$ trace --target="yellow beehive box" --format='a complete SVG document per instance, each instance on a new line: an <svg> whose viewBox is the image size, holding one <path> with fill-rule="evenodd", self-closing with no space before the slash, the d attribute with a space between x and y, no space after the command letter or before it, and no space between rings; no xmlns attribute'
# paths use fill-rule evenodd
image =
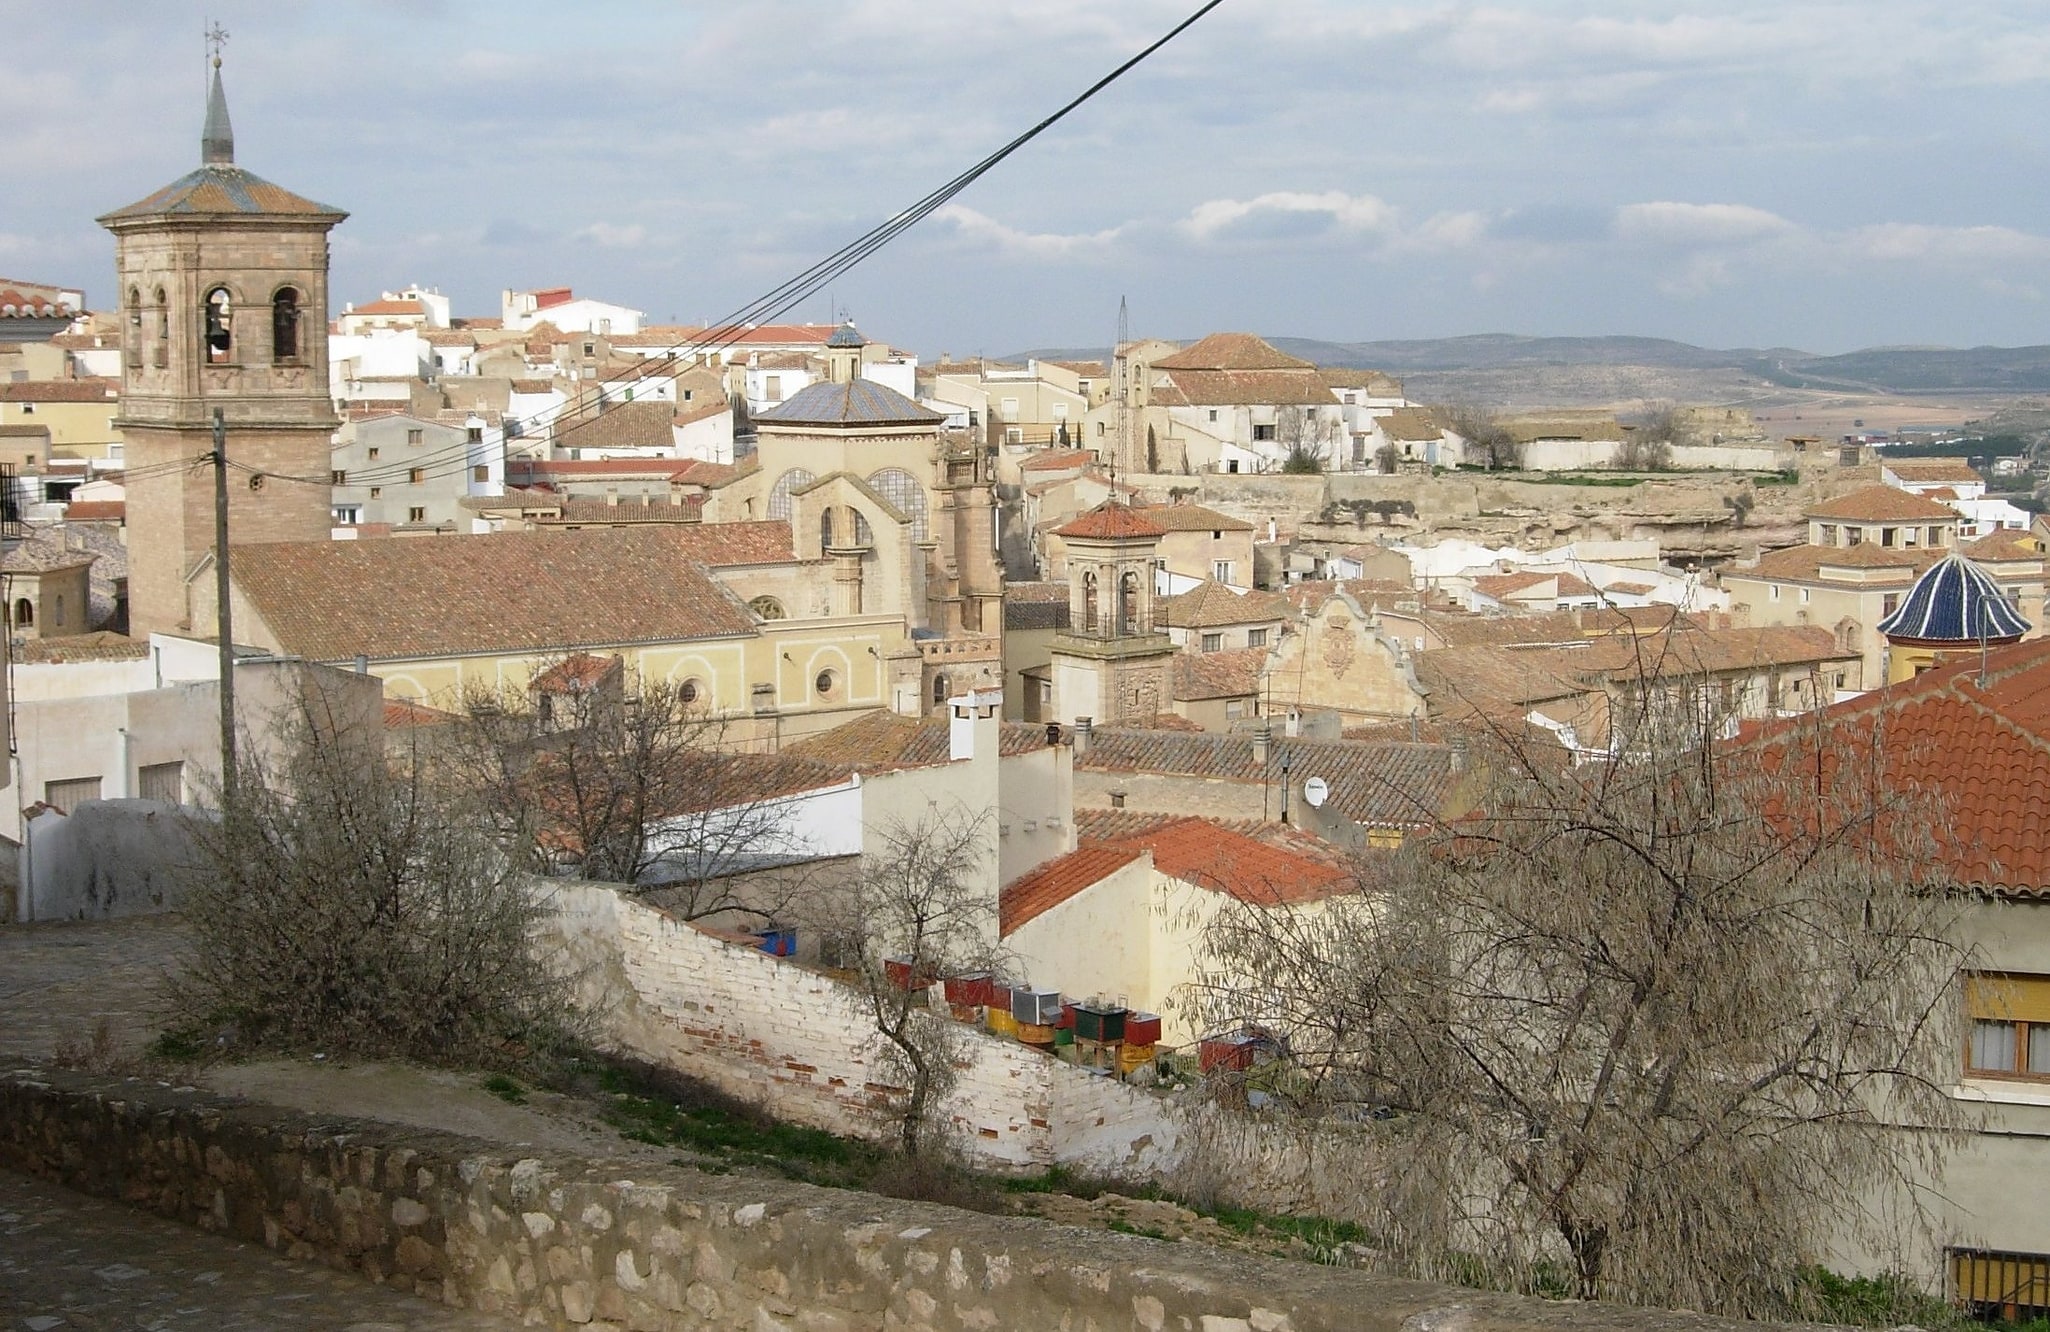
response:
<svg viewBox="0 0 2050 1332"><path fill-rule="evenodd" d="M991 1006L988 1010L987 1029L993 1034L1001 1036L1016 1037L1018 1030L1018 1024L1007 1007Z"/></svg>
<svg viewBox="0 0 2050 1332"><path fill-rule="evenodd" d="M1128 1076L1137 1069L1153 1061L1156 1054L1156 1046L1152 1044L1140 1045L1127 1044L1121 1047L1118 1054L1118 1067L1121 1075Z"/></svg>

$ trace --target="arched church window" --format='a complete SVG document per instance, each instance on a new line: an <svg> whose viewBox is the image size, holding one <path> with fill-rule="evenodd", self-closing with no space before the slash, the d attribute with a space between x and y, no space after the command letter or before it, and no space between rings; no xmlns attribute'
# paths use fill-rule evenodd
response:
<svg viewBox="0 0 2050 1332"><path fill-rule="evenodd" d="M932 690L932 701L935 706L946 703L948 699L948 683L944 674L936 674L933 679Z"/></svg>
<svg viewBox="0 0 2050 1332"><path fill-rule="evenodd" d="M225 287L216 287L207 292L203 305L203 341L208 362L212 364L225 364L230 362L232 354L232 298Z"/></svg>
<svg viewBox="0 0 2050 1332"><path fill-rule="evenodd" d="M885 468L867 477L868 484L894 508L911 520L913 542L922 542L929 539L928 503L925 488L913 474L900 468Z"/></svg>
<svg viewBox="0 0 2050 1332"><path fill-rule="evenodd" d="M1096 633L1098 626L1098 587L1097 578L1094 572L1084 573L1082 582L1083 600L1082 613L1083 623L1082 628L1084 633Z"/></svg>
<svg viewBox="0 0 2050 1332"><path fill-rule="evenodd" d="M33 627L35 618L33 603L28 597L22 597L16 601L14 611L14 626L19 629L23 629Z"/></svg>
<svg viewBox="0 0 2050 1332"><path fill-rule="evenodd" d="M769 494L765 513L769 520L781 520L788 521L791 517L791 497L793 492L811 484L816 478L815 474L802 468L795 468L787 471L779 477Z"/></svg>
<svg viewBox="0 0 2050 1332"><path fill-rule="evenodd" d="M272 299L272 320L273 362L278 363L296 363L301 358L301 314L299 294L295 288L287 286L279 289Z"/></svg>
<svg viewBox="0 0 2050 1332"><path fill-rule="evenodd" d="M1138 577L1135 573L1127 572L1122 577L1119 587L1118 621L1122 633L1132 635L1140 633L1139 616L1140 597Z"/></svg>

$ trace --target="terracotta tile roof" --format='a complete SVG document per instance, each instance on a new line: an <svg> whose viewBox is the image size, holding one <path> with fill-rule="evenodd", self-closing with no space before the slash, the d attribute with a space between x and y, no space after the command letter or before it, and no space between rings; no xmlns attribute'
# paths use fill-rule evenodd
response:
<svg viewBox="0 0 2050 1332"><path fill-rule="evenodd" d="M225 214L252 216L297 216L341 220L348 215L341 210L298 196L235 165L206 164L137 202L97 218L101 226L162 216Z"/></svg>
<svg viewBox="0 0 2050 1332"><path fill-rule="evenodd" d="M1511 596L1518 592L1551 582L1557 575L1538 573L1518 572L1503 574L1478 576L1473 579L1475 589L1490 597L1499 598Z"/></svg>
<svg viewBox="0 0 2050 1332"><path fill-rule="evenodd" d="M1725 569L1725 578L1749 576L1796 581L1824 581L1824 568L1894 572L1891 579L1860 579L1876 586L1889 582L1907 583L1948 552L1941 548L1913 547L1883 547L1873 541L1850 547L1804 545L1763 553L1753 567Z"/></svg>
<svg viewBox="0 0 2050 1332"><path fill-rule="evenodd" d="M149 642L106 631L47 639L29 639L14 651L15 661L24 664L62 664L76 662L134 660L146 659L150 654Z"/></svg>
<svg viewBox="0 0 2050 1332"><path fill-rule="evenodd" d="M1904 482L1918 484L1941 483L1968 484L1982 484L1984 478L1964 459L1887 459L1882 456L1880 465Z"/></svg>
<svg viewBox="0 0 2050 1332"><path fill-rule="evenodd" d="M1141 858L1142 852L1138 848L1086 842L1073 851L1039 866L999 890L999 934L1006 937L1036 917L1067 901Z"/></svg>
<svg viewBox="0 0 2050 1332"><path fill-rule="evenodd" d="M738 464L723 464L701 459L688 460L668 478L672 483L702 486L711 489L719 488L759 470L759 454L751 455Z"/></svg>
<svg viewBox="0 0 2050 1332"><path fill-rule="evenodd" d="M1401 397L1403 392L1401 380L1382 371L1347 367L1323 367L1318 372L1326 384L1335 389L1366 389L1375 397Z"/></svg>
<svg viewBox="0 0 2050 1332"><path fill-rule="evenodd" d="M722 396L701 402L681 405L672 415L672 425L680 427L728 413L732 410L730 403Z"/></svg>
<svg viewBox="0 0 2050 1332"><path fill-rule="evenodd" d="M1256 696L1269 654L1265 647L1212 652L1181 652L1173 658L1174 677L1172 686L1174 699L1187 701Z"/></svg>
<svg viewBox="0 0 2050 1332"><path fill-rule="evenodd" d="M457 714L403 699L386 699L383 703L383 725L386 730L406 729L415 727L447 725L462 720Z"/></svg>
<svg viewBox="0 0 2050 1332"><path fill-rule="evenodd" d="M76 293L61 287L0 276L0 317L44 318L81 313L74 298ZM52 342L67 346L77 345L63 334L64 342L53 337Z"/></svg>
<svg viewBox="0 0 2050 1332"><path fill-rule="evenodd" d="M1076 361L1053 360L1044 362L1069 371L1083 378L1102 378L1107 376L1108 370L1104 362L1091 360Z"/></svg>
<svg viewBox="0 0 2050 1332"><path fill-rule="evenodd" d="M1070 589L1066 583L1040 582L1014 582L1005 584L1004 621L1005 629L1022 631L1065 628L1069 626L1070 606Z"/></svg>
<svg viewBox="0 0 2050 1332"><path fill-rule="evenodd" d="M536 692L570 694L590 692L614 675L624 677L624 658L618 654L602 657L580 652L570 654L533 679L529 687Z"/></svg>
<svg viewBox="0 0 2050 1332"><path fill-rule="evenodd" d="M1381 431L1391 440L1402 442L1429 442L1441 440L1444 434L1443 425L1430 410L1418 408L1401 408L1377 419Z"/></svg>
<svg viewBox="0 0 2050 1332"><path fill-rule="evenodd" d="M1995 649L1988 655L1985 685L1980 685L1977 652L1956 665L1944 666L1801 719L1802 727L1818 719L1850 745L1877 746L1885 761L1885 782L1922 787L1948 803L1944 813L1949 833L1939 852L1951 876L1961 885L2015 896L2050 897L2050 638ZM1767 730L1764 744L1781 732Z"/></svg>
<svg viewBox="0 0 2050 1332"><path fill-rule="evenodd" d="M1515 615L1488 616L1433 608L1402 614L1423 623L1448 647L1483 644L1522 644L1571 643L1605 635L1653 632L1673 626L1688 627L1697 623L1668 605L1637 608L1606 607Z"/></svg>
<svg viewBox="0 0 2050 1332"><path fill-rule="evenodd" d="M425 315L424 306L417 300L380 299L354 306L342 312L342 316L355 315Z"/></svg>
<svg viewBox="0 0 2050 1332"><path fill-rule="evenodd" d="M1179 813L1131 809L1079 808L1073 812L1078 839L1095 842L1121 842L1146 835L1191 816ZM1345 867L1351 853L1293 825L1271 820L1212 818L1207 822L1253 839L1335 867Z"/></svg>
<svg viewBox="0 0 2050 1332"><path fill-rule="evenodd" d="M1167 876L1256 905L1295 905L1315 901L1346 889L1352 879L1342 867L1260 841L1206 819L1186 817L1125 838L1118 846L1152 852L1156 869Z"/></svg>
<svg viewBox="0 0 2050 1332"><path fill-rule="evenodd" d="M666 500L613 502L601 499L562 499L558 515L539 519L541 523L579 526L642 523L696 523L701 520L703 501L701 496L691 496L680 502L672 503Z"/></svg>
<svg viewBox="0 0 2050 1332"><path fill-rule="evenodd" d="M1030 471L1080 469L1094 464L1098 458L1092 450L1079 449L1050 449L1039 452L1021 464L1021 470Z"/></svg>
<svg viewBox="0 0 2050 1332"><path fill-rule="evenodd" d="M1275 370L1317 370L1313 363L1287 355L1256 335L1248 333L1225 332L1212 334L1180 351L1152 362L1154 368L1174 370L1252 371Z"/></svg>
<svg viewBox="0 0 2050 1332"><path fill-rule="evenodd" d="M68 544L63 531L40 531L32 534L0 556L0 572L39 573L72 568L92 563L97 557L92 550L82 550Z"/></svg>
<svg viewBox="0 0 2050 1332"><path fill-rule="evenodd" d="M1121 721L1120 726L1142 730L1157 730L1195 734L1205 733L1206 728L1199 723L1174 712L1157 712L1150 715Z"/></svg>
<svg viewBox="0 0 2050 1332"><path fill-rule="evenodd" d="M1194 629L1264 623L1290 619L1289 599L1279 594L1257 590L1238 592L1214 581L1205 581L1189 591L1160 601L1157 607L1158 622L1169 627Z"/></svg>
<svg viewBox="0 0 2050 1332"><path fill-rule="evenodd" d="M564 497L554 492L524 487L509 486L504 494L499 496L467 496L459 501L460 506L470 511L514 511L557 510L564 504Z"/></svg>
<svg viewBox="0 0 2050 1332"><path fill-rule="evenodd" d="M1031 603L1058 603L1064 605L1070 602L1070 589L1068 583L1057 581L1009 581L1004 584L1004 594L1007 602Z"/></svg>
<svg viewBox="0 0 2050 1332"><path fill-rule="evenodd" d="M1428 744L1356 742L1274 738L1266 765L1254 761L1252 736L1241 734L1186 734L1118 728L1097 729L1088 750L1075 760L1078 770L1106 772L1143 772L1257 784L1280 780L1282 755L1288 755L1295 780L1322 775L1331 786L1330 806L1353 821L1370 826L1416 826L1435 816L1449 800L1457 781L1451 748Z"/></svg>
<svg viewBox="0 0 2050 1332"><path fill-rule="evenodd" d="M1984 562L2039 561L2045 557L2042 539L2025 529L2000 528L1963 546L1963 553L1972 558Z"/></svg>
<svg viewBox="0 0 2050 1332"><path fill-rule="evenodd" d="M632 448L653 451L675 449L672 425L676 405L665 401L615 403L599 411L571 420L558 420L553 428L557 447L588 448Z"/></svg>
<svg viewBox="0 0 2050 1332"><path fill-rule="evenodd" d="M870 773L941 765L950 761L950 726L946 717L908 718L877 710L835 728L786 745L783 752L846 772ZM1016 757L1047 747L1045 725L1004 722L999 733L999 757Z"/></svg>
<svg viewBox="0 0 2050 1332"><path fill-rule="evenodd" d="M112 402L118 399L120 381L110 378L83 378L67 380L41 381L21 381L0 383L0 401L29 402L39 403L48 402Z"/></svg>
<svg viewBox="0 0 2050 1332"><path fill-rule="evenodd" d="M1165 530L1153 521L1150 510L1137 510L1116 500L1107 500L1054 530L1055 535L1065 538L1108 540L1131 538L1156 538L1165 535Z"/></svg>
<svg viewBox="0 0 2050 1332"><path fill-rule="evenodd" d="M476 347L476 339L472 333L463 329L441 329L429 328L419 330L419 335L431 346L449 346Z"/></svg>
<svg viewBox="0 0 2050 1332"><path fill-rule="evenodd" d="M1169 377L1169 387L1156 386L1149 390L1154 401L1162 406L1220 406L1265 405L1279 406L1330 405L1336 400L1314 368L1283 370L1254 370L1164 369L1156 362L1155 369Z"/></svg>
<svg viewBox="0 0 2050 1332"><path fill-rule="evenodd" d="M560 482L581 479L627 478L668 480L687 467L687 461L671 456L600 459L555 459L509 458L506 463L508 485L516 485L531 480L547 479Z"/></svg>
<svg viewBox="0 0 2050 1332"><path fill-rule="evenodd" d="M1143 511L1147 518L1168 532L1206 530L1240 532L1254 530L1253 524L1199 505L1179 504L1147 506Z"/></svg>
<svg viewBox="0 0 2050 1332"><path fill-rule="evenodd" d="M1809 518L1873 523L1896 522L1931 522L1956 521L1958 513L1936 501L1889 485L1870 485L1806 509L1804 516Z"/></svg>
<svg viewBox="0 0 2050 1332"><path fill-rule="evenodd" d="M441 540L331 541L251 545L235 563L235 582L286 652L318 661L340 661L361 654L381 661L449 655L547 652L576 648L753 635L756 621L739 599L705 573L693 538L706 529L675 524L559 532L474 535Z"/></svg>

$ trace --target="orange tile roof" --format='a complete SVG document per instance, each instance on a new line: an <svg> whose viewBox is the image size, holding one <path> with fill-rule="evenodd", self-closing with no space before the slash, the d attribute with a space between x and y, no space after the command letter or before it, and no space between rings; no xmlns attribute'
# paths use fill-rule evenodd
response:
<svg viewBox="0 0 2050 1332"><path fill-rule="evenodd" d="M1944 801L1947 838L1939 853L1955 883L2008 895L2050 897L2050 638L1998 648L1988 654L1985 684L1980 685L1978 654L1801 719L1802 727L1818 721L1854 745L1877 745L1884 758L1887 783L1918 783ZM1778 728L1765 732L1764 744L1782 733Z"/></svg>
<svg viewBox="0 0 2050 1332"><path fill-rule="evenodd" d="M595 689L611 675L624 673L624 659L618 655L602 657L576 651L534 678L531 687L536 691L552 693L584 693Z"/></svg>
<svg viewBox="0 0 2050 1332"><path fill-rule="evenodd" d="M1300 370L1317 371L1313 363L1283 353L1260 337L1251 333L1222 332L1212 334L1180 351L1152 362L1154 368L1225 371Z"/></svg>
<svg viewBox="0 0 2050 1332"><path fill-rule="evenodd" d="M1157 608L1159 624L1180 628L1205 628L1233 625L1266 623L1290 618L1289 600L1280 594L1256 590L1236 592L1221 584L1207 580L1191 590L1160 601Z"/></svg>
<svg viewBox="0 0 2050 1332"><path fill-rule="evenodd" d="M1148 511L1136 510L1116 500L1108 500L1053 531L1063 538L1097 539L1156 538L1165 535L1165 529L1153 522Z"/></svg>
<svg viewBox="0 0 2050 1332"><path fill-rule="evenodd" d="M1883 468L1893 473L1903 481L1917 484L1938 483L1974 484L1983 482L1983 477L1964 459L1889 459L1882 457L1881 462Z"/></svg>
<svg viewBox="0 0 2050 1332"><path fill-rule="evenodd" d="M871 773L940 765L950 761L950 726L946 717L910 718L876 710L830 730L787 744L782 752L850 772ZM1045 725L1004 722L999 733L999 757L1015 757L1047 747Z"/></svg>
<svg viewBox="0 0 2050 1332"><path fill-rule="evenodd" d="M1009 936L1024 924L1069 900L1140 858L1143 852L1135 847L1083 842L1077 849L1035 868L999 890L999 936Z"/></svg>
<svg viewBox="0 0 2050 1332"><path fill-rule="evenodd" d="M1210 652L1181 652L1173 658L1173 698L1184 701L1249 697L1257 695L1270 650L1262 647Z"/></svg>
<svg viewBox="0 0 2050 1332"><path fill-rule="evenodd" d="M1021 464L1021 470L1035 471L1074 468L1079 469L1097 462L1096 453L1086 449L1050 449L1036 454Z"/></svg>
<svg viewBox="0 0 2050 1332"><path fill-rule="evenodd" d="M379 299L352 307L342 312L343 316L356 315L424 315L424 308L419 300Z"/></svg>
<svg viewBox="0 0 2050 1332"><path fill-rule="evenodd" d="M111 378L83 378L70 380L22 381L0 383L0 400L20 402L113 402L118 399L119 381Z"/></svg>
<svg viewBox="0 0 2050 1332"><path fill-rule="evenodd" d="M1186 817L1125 839L1118 845L1152 851L1156 869L1170 877L1256 905L1294 905L1315 901L1343 890L1351 880L1342 867L1265 843L1202 818Z"/></svg>
<svg viewBox="0 0 2050 1332"><path fill-rule="evenodd" d="M1850 547L1804 545L1763 553L1752 568L1725 569L1725 577L1749 576L1804 581L1821 581L1824 567L1898 571L1888 582L1908 582L1947 553L1946 549L1921 547L1883 547L1871 541ZM1883 585L1877 580L1870 580L1873 586Z"/></svg>
<svg viewBox="0 0 2050 1332"><path fill-rule="evenodd" d="M2044 558L2043 541L2028 530L2001 528L1964 546L1963 553L1976 560L1991 562L2005 562L2039 560Z"/></svg>
<svg viewBox="0 0 2050 1332"><path fill-rule="evenodd" d="M1804 513L1807 518L1873 523L1894 522L1926 522L1957 521L1957 512L1937 502L1893 486L1872 484L1810 508Z"/></svg>
<svg viewBox="0 0 2050 1332"><path fill-rule="evenodd" d="M386 699L383 703L383 726L388 730L449 724L461 720L456 714L403 699Z"/></svg>
<svg viewBox="0 0 2050 1332"><path fill-rule="evenodd" d="M1200 505L1183 503L1179 504L1145 506L1143 512L1145 517L1168 532L1204 530L1242 532L1255 530L1252 523L1232 517Z"/></svg>
<svg viewBox="0 0 2050 1332"><path fill-rule="evenodd" d="M698 535L718 527L660 524L550 532L468 535L441 540L327 541L251 545L235 563L235 583L286 652L316 661L339 661L360 654L382 661L454 655L550 652L575 648L749 636L756 632L753 614L705 571Z"/></svg>

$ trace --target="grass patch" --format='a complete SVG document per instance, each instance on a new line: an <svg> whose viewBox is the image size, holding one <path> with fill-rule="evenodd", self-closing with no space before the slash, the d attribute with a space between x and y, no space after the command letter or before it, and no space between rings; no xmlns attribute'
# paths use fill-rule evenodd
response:
<svg viewBox="0 0 2050 1332"><path fill-rule="evenodd" d="M1106 1223L1106 1228L1114 1232L1162 1241L1166 1241L1170 1238L1165 1232L1153 1227L1144 1227L1135 1225L1120 1218L1111 1218Z"/></svg>
<svg viewBox="0 0 2050 1332"><path fill-rule="evenodd" d="M1888 1328L1910 1323L1926 1329L1963 1329L1977 1326L1967 1314L1941 1298L1929 1295L1901 1273L1889 1273L1874 1277L1847 1277L1820 1267L1804 1267L1798 1274L1794 1314L1823 1322ZM2039 1318L2028 1323L2005 1323L1997 1325L2009 1332L2037 1332L2047 1324Z"/></svg>
<svg viewBox="0 0 2050 1332"><path fill-rule="evenodd" d="M484 1090L512 1105L524 1105L527 1100L527 1089L516 1080L506 1075L496 1073L486 1077L481 1084Z"/></svg>
<svg viewBox="0 0 2050 1332"><path fill-rule="evenodd" d="M144 1050L148 1057L165 1062L182 1064L199 1062L209 1054L209 1046L203 1037L191 1030L167 1030L157 1035Z"/></svg>

